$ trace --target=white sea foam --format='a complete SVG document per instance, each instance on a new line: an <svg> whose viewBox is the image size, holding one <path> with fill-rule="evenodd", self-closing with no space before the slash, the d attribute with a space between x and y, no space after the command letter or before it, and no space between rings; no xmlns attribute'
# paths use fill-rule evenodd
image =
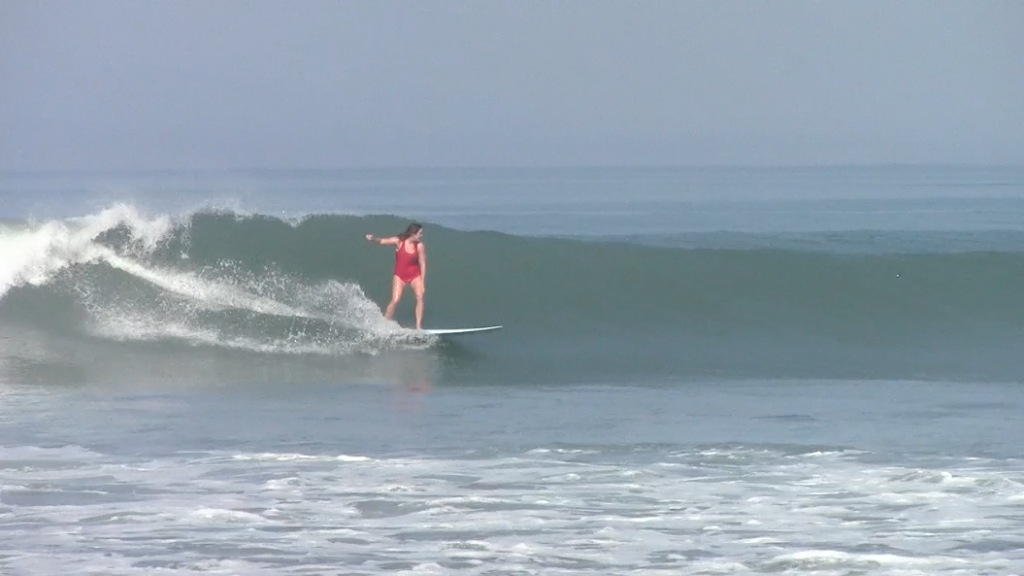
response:
<svg viewBox="0 0 1024 576"><path fill-rule="evenodd" d="M641 465L626 454L595 451L586 464L566 459L575 455L544 447L479 459L407 457L395 458L297 452L211 452L129 463L89 452L56 477L32 470L0 469L0 484L32 488L44 480L56 489L69 488L61 506L17 502L0 519L0 536L14 552L0 564L14 575L40 569L57 573L80 563L109 574L135 574L144 566L168 562L170 573L184 573L225 557L216 550L236 550L230 556L250 573L278 569L294 574L316 574L327 557L339 565L358 560L361 571L370 575L438 570L485 574L529 566L536 574L581 571L596 573L732 573L806 571L830 575L858 571L900 574L1014 574L1024 563L1024 554L1006 543L1024 541L1024 530L1013 513L1023 470L998 461L940 468L871 464L846 455L782 458L780 453L727 448L668 453L662 457L699 466L728 455L746 461L741 467L725 462L717 475L696 479L675 474L655 460ZM908 498L895 509L889 495L897 490ZM169 539L176 541L175 551L154 554ZM34 454L38 448L19 447L4 454ZM103 559L86 554L98 547L106 551ZM971 478L969 483L935 481L950 478ZM625 471L645 471L640 482ZM99 501L85 493L107 493Z"/></svg>
<svg viewBox="0 0 1024 576"><path fill-rule="evenodd" d="M146 251L154 249L173 228L173 220L168 216L146 217L129 205L119 204L93 215L63 220L53 220L42 223L11 227L0 227L0 253L3 257L0 261L0 298L13 287L23 284L41 285L49 281L54 274L70 265L95 261L102 258L104 254L96 240L103 233L121 226L128 228L137 250Z"/></svg>

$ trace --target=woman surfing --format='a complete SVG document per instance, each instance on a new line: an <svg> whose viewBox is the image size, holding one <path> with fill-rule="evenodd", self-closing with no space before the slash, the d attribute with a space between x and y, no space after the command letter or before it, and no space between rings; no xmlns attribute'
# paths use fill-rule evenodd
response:
<svg viewBox="0 0 1024 576"><path fill-rule="evenodd" d="M420 224L412 223L400 235L384 238L377 238L370 234L365 235L367 240L381 245L394 245L396 257L392 287L392 298L385 311L385 318L392 319L397 305L401 299L406 285L411 285L416 298L415 314L416 318L416 328L421 330L424 309L426 266L426 253L425 246L422 240L423 230Z"/></svg>

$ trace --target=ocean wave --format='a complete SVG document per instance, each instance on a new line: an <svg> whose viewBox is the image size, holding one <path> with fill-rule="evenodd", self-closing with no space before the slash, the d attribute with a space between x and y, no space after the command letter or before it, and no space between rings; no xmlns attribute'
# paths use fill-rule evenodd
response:
<svg viewBox="0 0 1024 576"><path fill-rule="evenodd" d="M1017 290L1024 282L1024 253L995 251L859 254L769 249L702 249L517 236L489 231L456 230L425 223L429 253L428 325L440 326L507 325L499 337L520 372L593 364L590 373L625 374L644 368L667 375L743 373L765 377L805 374L866 377L876 371L904 377L986 373L993 365L1002 379L1023 373L1016 353L1024 336L1024 307ZM392 257L388 250L365 242L365 233L384 235L402 230L407 222L396 217L316 214L294 219L224 210L147 215L128 205L119 205L81 218L0 224L0 323L116 343L176 342L206 348L277 354L338 356L434 346L438 344L383 318L381 310L390 293ZM411 302L405 302L396 319L406 326L411 322Z"/></svg>

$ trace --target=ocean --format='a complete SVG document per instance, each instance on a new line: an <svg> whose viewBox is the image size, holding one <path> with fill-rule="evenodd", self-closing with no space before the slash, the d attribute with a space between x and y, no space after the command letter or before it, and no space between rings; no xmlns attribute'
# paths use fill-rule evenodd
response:
<svg viewBox="0 0 1024 576"><path fill-rule="evenodd" d="M399 169L135 173L6 173L0 177L0 574L477 575L619 574L1024 575L1024 167L930 166L770 168ZM425 327L504 326L497 332L440 339L414 332L411 292L391 322L383 318L395 256L363 237L398 234L410 221L423 224L428 257Z"/></svg>

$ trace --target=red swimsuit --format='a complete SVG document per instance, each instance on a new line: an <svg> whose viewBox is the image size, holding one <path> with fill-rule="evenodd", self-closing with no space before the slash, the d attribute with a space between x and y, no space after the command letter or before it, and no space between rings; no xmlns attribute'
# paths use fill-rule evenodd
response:
<svg viewBox="0 0 1024 576"><path fill-rule="evenodd" d="M408 283L420 276L421 272L418 257L418 248L411 254L406 251L405 246L405 240L398 247L396 251L396 261L394 274L405 283Z"/></svg>

